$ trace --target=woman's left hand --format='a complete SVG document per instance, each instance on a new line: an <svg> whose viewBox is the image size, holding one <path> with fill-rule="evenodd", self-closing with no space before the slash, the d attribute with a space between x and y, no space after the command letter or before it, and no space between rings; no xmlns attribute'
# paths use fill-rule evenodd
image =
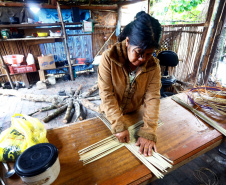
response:
<svg viewBox="0 0 226 185"><path fill-rule="evenodd" d="M144 156L151 156L152 154L152 150L153 148L156 153L157 151L157 149L154 141L149 140L142 137L139 137L136 143L136 146L140 146L139 151L140 154L144 154Z"/></svg>

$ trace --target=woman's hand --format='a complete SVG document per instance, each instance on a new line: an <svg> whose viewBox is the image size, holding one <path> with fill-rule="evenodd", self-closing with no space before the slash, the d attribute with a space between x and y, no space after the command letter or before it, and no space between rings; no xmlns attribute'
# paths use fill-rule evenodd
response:
<svg viewBox="0 0 226 185"><path fill-rule="evenodd" d="M140 146L139 151L140 154L144 154L144 156L151 156L152 154L152 148L154 148L154 151L157 152L157 149L154 141L149 140L142 137L139 137L136 143L136 146Z"/></svg>
<svg viewBox="0 0 226 185"><path fill-rule="evenodd" d="M129 131L127 130L124 131L119 133L116 133L115 135L119 141L119 142L123 143L127 142L125 143L129 143L130 140Z"/></svg>

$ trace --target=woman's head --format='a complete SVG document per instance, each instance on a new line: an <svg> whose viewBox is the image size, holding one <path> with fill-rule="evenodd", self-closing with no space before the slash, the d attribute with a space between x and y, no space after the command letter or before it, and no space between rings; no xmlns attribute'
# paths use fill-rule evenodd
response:
<svg viewBox="0 0 226 185"><path fill-rule="evenodd" d="M127 36L129 39L129 44L135 46L139 47L142 51L148 48L158 48L159 46L159 42L161 35L161 26L157 19L156 19L152 17L148 14L143 11L140 12L136 14L135 20L128 24L123 30L119 36L118 39L120 42L124 40L125 40Z"/></svg>
<svg viewBox="0 0 226 185"><path fill-rule="evenodd" d="M122 41L126 39L126 45L128 49L128 56L129 60L134 66L138 66L144 63L151 57L154 51L154 49L159 47L159 42L161 35L161 26L159 22L148 14L143 11L140 12L136 14L135 20L128 24L124 29L119 36L118 41Z"/></svg>

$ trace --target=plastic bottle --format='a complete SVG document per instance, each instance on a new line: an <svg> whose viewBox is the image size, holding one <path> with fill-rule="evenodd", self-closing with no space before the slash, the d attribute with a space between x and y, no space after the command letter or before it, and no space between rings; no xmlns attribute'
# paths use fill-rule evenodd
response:
<svg viewBox="0 0 226 185"><path fill-rule="evenodd" d="M31 65L35 63L33 55L30 53L29 52L26 60L27 61L27 65Z"/></svg>

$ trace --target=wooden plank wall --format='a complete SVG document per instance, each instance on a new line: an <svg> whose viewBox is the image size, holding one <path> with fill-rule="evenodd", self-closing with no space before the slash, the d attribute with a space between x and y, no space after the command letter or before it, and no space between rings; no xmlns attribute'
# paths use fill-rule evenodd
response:
<svg viewBox="0 0 226 185"><path fill-rule="evenodd" d="M113 11L91 11L92 20L93 18L94 20L95 21L99 23L94 25L94 31L92 35L93 52L93 56L95 56L113 32L116 28L117 18L117 12ZM103 51L104 51L109 48L110 48L117 42L117 38L114 34L103 49L101 51L99 54L101 55Z"/></svg>

